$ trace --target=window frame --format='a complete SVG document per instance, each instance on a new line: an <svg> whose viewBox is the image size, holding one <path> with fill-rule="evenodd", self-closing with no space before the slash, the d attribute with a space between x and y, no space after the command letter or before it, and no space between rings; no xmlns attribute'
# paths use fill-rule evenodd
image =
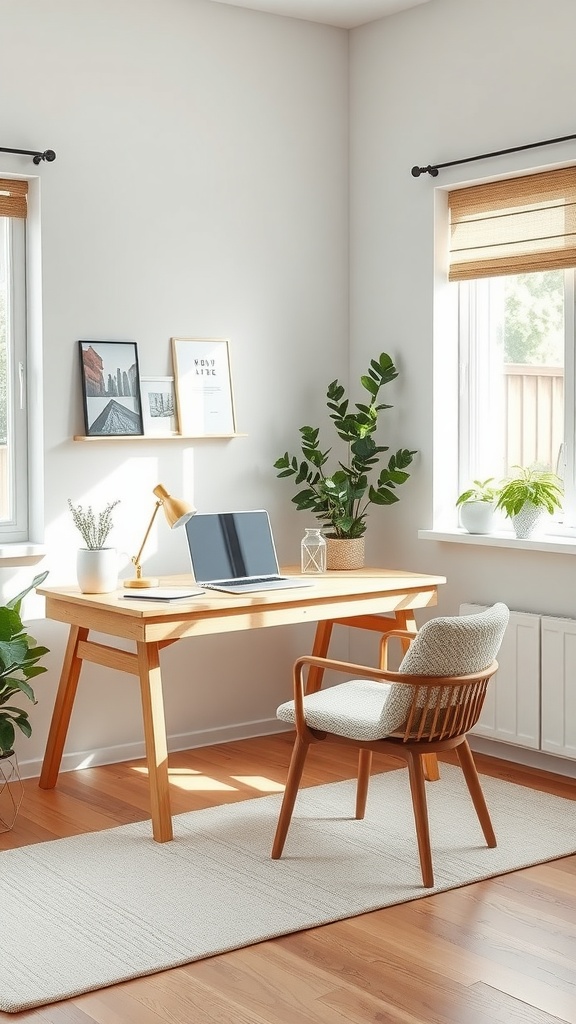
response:
<svg viewBox="0 0 576 1024"><path fill-rule="evenodd" d="M568 555L576 553L576 531L565 526L562 535L551 533L523 540L516 538L512 528L487 535L469 534L458 525L458 514L455 504L459 491L460 470L458 441L460 369L458 365L458 316L454 301L455 292L448 279L449 261L449 225L448 192L453 189L515 176L523 176L558 167L576 164L576 143L566 148L565 163L535 164L530 165L523 162L525 154L498 161L499 173L494 173L494 164L487 160L479 162L474 178L464 177L460 166L445 170L441 182L433 185L433 231L431 255L433 263L433 332L432 336L433 378L432 427L430 456L432 468L432 495L429 526L418 530L418 539L464 544L471 546L489 546ZM574 390L572 409L573 418L568 436L572 439L572 451L566 451L566 459L571 468L576 490L576 342L575 349L565 363L565 374ZM569 302L570 315L575 317L574 302ZM576 493L570 499L576 509ZM571 327L576 338L576 324Z"/></svg>
<svg viewBox="0 0 576 1024"><path fill-rule="evenodd" d="M24 262L25 300L24 312L19 315L24 318L24 372L22 381L26 435L21 434L20 441L25 436L27 471L22 473L16 461L15 471L23 480L26 497L24 503L26 525L18 524L18 529L0 527L0 566L30 565L40 561L46 553L44 542L44 438L43 434L42 285L40 203L40 178L31 176L26 178L28 185L28 211L24 229ZM5 172L0 167L0 178L14 178L18 177ZM18 390L21 381L17 378Z"/></svg>
<svg viewBox="0 0 576 1024"><path fill-rule="evenodd" d="M7 407L6 412L7 438L7 466L9 507L8 516L5 520L0 520L0 543L12 543L26 541L28 537L28 406L26 391L27 369L26 279L26 221L20 218L2 218L6 223L7 277L6 340Z"/></svg>

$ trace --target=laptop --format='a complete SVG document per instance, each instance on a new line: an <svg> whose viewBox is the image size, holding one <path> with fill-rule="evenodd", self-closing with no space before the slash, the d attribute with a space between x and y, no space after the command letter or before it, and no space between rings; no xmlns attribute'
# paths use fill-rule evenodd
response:
<svg viewBox="0 0 576 1024"><path fill-rule="evenodd" d="M282 576L280 572L268 513L263 509L237 512L215 513L196 513L185 525L192 568L196 583L199 587L231 593L243 594L271 590L285 589L313 585L312 580L295 577Z"/></svg>

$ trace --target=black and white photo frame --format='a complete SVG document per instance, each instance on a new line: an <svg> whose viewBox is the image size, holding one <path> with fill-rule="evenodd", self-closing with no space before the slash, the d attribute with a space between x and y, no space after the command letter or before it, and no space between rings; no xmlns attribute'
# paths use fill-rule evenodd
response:
<svg viewBox="0 0 576 1024"><path fill-rule="evenodd" d="M179 436L178 425L176 410L176 402L173 376L141 376L140 381L140 387L144 435L154 437L162 437Z"/></svg>
<svg viewBox="0 0 576 1024"><path fill-rule="evenodd" d="M79 343L82 389L86 436L140 436L144 434L140 389L140 381L137 344L131 341L81 341Z"/></svg>

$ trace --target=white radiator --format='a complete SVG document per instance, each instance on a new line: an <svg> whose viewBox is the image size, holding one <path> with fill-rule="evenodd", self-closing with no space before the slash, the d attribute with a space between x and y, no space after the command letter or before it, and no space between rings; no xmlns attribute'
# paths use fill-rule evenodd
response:
<svg viewBox="0 0 576 1024"><path fill-rule="evenodd" d="M498 657L499 669L488 688L488 692L481 717L473 731L477 735L576 759L576 620L515 611L511 611L510 619ZM461 604L459 614L469 614L484 609L485 605Z"/></svg>

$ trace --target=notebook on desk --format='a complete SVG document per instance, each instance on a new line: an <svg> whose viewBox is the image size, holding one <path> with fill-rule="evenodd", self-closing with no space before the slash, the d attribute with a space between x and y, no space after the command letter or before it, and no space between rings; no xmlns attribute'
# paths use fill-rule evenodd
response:
<svg viewBox="0 0 576 1024"><path fill-rule="evenodd" d="M314 585L312 580L280 575L269 515L264 509L237 512L215 513L197 513L185 525L192 568L197 585L203 588L241 594Z"/></svg>

